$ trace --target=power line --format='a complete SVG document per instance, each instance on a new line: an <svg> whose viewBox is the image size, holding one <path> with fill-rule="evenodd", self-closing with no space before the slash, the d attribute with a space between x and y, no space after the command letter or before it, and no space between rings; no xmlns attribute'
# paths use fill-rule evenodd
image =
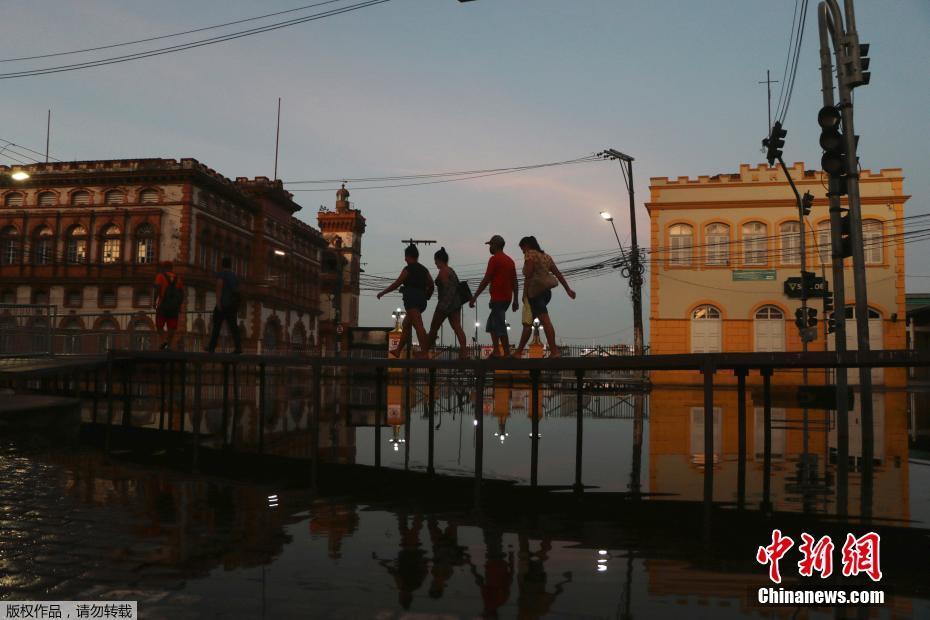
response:
<svg viewBox="0 0 930 620"><path fill-rule="evenodd" d="M134 45L186 35L263 19L275 16L296 12L325 5L345 1L343 0L327 0L320 2L295 8L262 15L185 31L124 42L88 48L29 56L0 59L0 63L5 63L32 60L70 55Z"/></svg>
<svg viewBox="0 0 930 620"><path fill-rule="evenodd" d="M794 88L800 54L802 48L806 21L806 17L808 4L808 0L803 0L800 17L798 41L796 46L790 80L784 105L780 119L784 123L790 104Z"/></svg>
<svg viewBox="0 0 930 620"><path fill-rule="evenodd" d="M78 63L0 74L0 79L11 79L71 71L120 63L187 50L272 31L291 26L325 18L388 2L392 0L367 0L363 2L345 7L333 9L303 17L196 41L142 52Z"/></svg>
<svg viewBox="0 0 930 620"><path fill-rule="evenodd" d="M785 65L778 101L776 107L776 120L779 116L779 112L783 103L787 86L787 79L790 63L792 56L799 5L800 0L795 0L795 4L790 32L788 48Z"/></svg>

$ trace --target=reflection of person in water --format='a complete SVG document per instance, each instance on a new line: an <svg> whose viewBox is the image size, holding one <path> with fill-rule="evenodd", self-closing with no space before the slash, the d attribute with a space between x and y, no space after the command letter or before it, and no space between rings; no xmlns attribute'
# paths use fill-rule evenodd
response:
<svg viewBox="0 0 930 620"><path fill-rule="evenodd" d="M400 548L397 558L393 562L388 560L378 560L381 565L385 567L390 575L394 578L398 591L398 599L401 606L405 609L409 609L413 599L413 593L421 587L425 580L428 570L428 565L425 552L420 545L420 534L423 524L422 516L418 514L413 517L412 523L408 526L408 519L406 513L400 511L397 516L400 542Z"/></svg>
<svg viewBox="0 0 930 620"><path fill-rule="evenodd" d="M505 604L509 597L511 585L513 578L513 566L514 560L512 552L506 557L503 550L503 536L501 531L485 527L483 531L486 550L485 555L485 572L484 576L479 575L475 565L469 561L470 568L476 583L480 587L484 604L483 616L489 618L496 618L499 608Z"/></svg>
<svg viewBox="0 0 930 620"><path fill-rule="evenodd" d="M572 575L570 571L563 574L564 579L555 585L554 591L550 593L546 589L547 575L545 571L545 563L552 546L549 538L542 539L539 551L535 553L530 552L528 539L524 534L520 534L517 568L518 598L518 619L532 619L544 617L548 614L553 603L562 592L565 584L571 581Z"/></svg>
<svg viewBox="0 0 930 620"><path fill-rule="evenodd" d="M344 538L352 535L358 527L359 517L354 505L340 503L332 501L319 501L314 505L309 526L312 536L323 535L327 536L328 556L333 559L341 558L341 543Z"/></svg>
<svg viewBox="0 0 930 620"><path fill-rule="evenodd" d="M438 520L432 515L428 520L427 524L432 546L432 565L431 572L432 578L428 593L431 598L441 598L448 581L451 577L455 568L459 566L464 566L467 560L466 548L458 543L456 524L449 522L444 530L440 528Z"/></svg>

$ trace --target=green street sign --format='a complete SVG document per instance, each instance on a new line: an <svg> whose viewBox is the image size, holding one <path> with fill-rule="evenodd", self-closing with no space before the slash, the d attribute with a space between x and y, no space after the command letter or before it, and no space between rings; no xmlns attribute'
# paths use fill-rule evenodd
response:
<svg viewBox="0 0 930 620"><path fill-rule="evenodd" d="M807 291L807 298L820 298L829 296L829 289L827 281L823 278L819 277L814 277L809 280ZM784 282L784 294L790 298L800 299L802 297L803 283L802 277L789 277Z"/></svg>
<svg viewBox="0 0 930 620"><path fill-rule="evenodd" d="M732 270L732 281L776 281L776 272L773 268L766 270Z"/></svg>

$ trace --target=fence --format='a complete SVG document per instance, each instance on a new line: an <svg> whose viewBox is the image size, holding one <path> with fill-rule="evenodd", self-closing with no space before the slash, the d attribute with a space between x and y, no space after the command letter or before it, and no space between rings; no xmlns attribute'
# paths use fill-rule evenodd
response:
<svg viewBox="0 0 930 620"><path fill-rule="evenodd" d="M56 321L55 306L35 304L0 304L0 357L45 356L53 353L53 331Z"/></svg>

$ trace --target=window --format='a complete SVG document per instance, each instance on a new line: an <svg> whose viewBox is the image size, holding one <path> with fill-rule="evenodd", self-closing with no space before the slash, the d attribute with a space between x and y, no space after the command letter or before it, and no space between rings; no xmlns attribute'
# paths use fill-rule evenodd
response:
<svg viewBox="0 0 930 620"><path fill-rule="evenodd" d="M105 204L110 205L117 204L121 204L125 203L125 193L121 190L110 190L105 193L104 198Z"/></svg>
<svg viewBox="0 0 930 620"><path fill-rule="evenodd" d="M132 335L130 346L132 350L143 351L151 349L152 345L153 332L150 325L145 320L137 320L131 325Z"/></svg>
<svg viewBox="0 0 930 620"><path fill-rule="evenodd" d="M159 202L159 194L157 190L149 188L150 189L143 189L140 193L139 198L139 202L145 204L151 204Z"/></svg>
<svg viewBox="0 0 930 620"><path fill-rule="evenodd" d="M36 265L48 265L52 263L54 251L54 239L51 229L46 226L42 226L36 231L34 243L34 261Z"/></svg>
<svg viewBox="0 0 930 620"><path fill-rule="evenodd" d="M755 351L760 352L778 352L785 351L785 326L784 313L777 306L764 306L756 312L754 319Z"/></svg>
<svg viewBox="0 0 930 620"><path fill-rule="evenodd" d="M720 312L716 307L709 305L703 305L696 308L691 314L691 352L696 353L721 352L721 317Z"/></svg>
<svg viewBox="0 0 930 620"><path fill-rule="evenodd" d="M862 221L862 228L863 244L866 264L883 264L883 239L882 222L878 220L870 219Z"/></svg>
<svg viewBox="0 0 930 620"><path fill-rule="evenodd" d="M136 246L135 259L138 264L149 264L155 262L155 232L153 228L150 224L144 223L137 228L136 233Z"/></svg>
<svg viewBox="0 0 930 620"><path fill-rule="evenodd" d="M80 320L74 316L63 320L59 328L62 332L63 353L68 354L75 354L81 352L80 339L80 334L82 327Z"/></svg>
<svg viewBox="0 0 930 620"><path fill-rule="evenodd" d="M705 434L704 407L690 407L690 451L691 463L702 467L705 463L705 449L704 442ZM712 415L713 459L716 464L722 452L722 408L713 406Z"/></svg>
<svg viewBox="0 0 930 620"><path fill-rule="evenodd" d="M799 222L785 222L780 225L780 263L790 265L800 264L801 260L800 239L800 226Z"/></svg>
<svg viewBox="0 0 930 620"><path fill-rule="evenodd" d="M101 307L115 307L117 304L117 297L116 290L111 288L100 289L98 304Z"/></svg>
<svg viewBox="0 0 930 620"><path fill-rule="evenodd" d="M19 192L11 192L6 195L4 201L4 205L7 207L20 207L24 205L24 194Z"/></svg>
<svg viewBox="0 0 930 620"><path fill-rule="evenodd" d="M686 266L691 265L693 240L693 230L691 226L684 224L676 224L669 229L670 243L670 264L678 266Z"/></svg>
<svg viewBox="0 0 930 620"><path fill-rule="evenodd" d="M787 417L785 408L772 407L770 411L771 429L771 460L783 460L785 453ZM753 432L754 456L756 460L763 460L765 456L764 447L764 407L753 407Z"/></svg>
<svg viewBox="0 0 930 620"><path fill-rule="evenodd" d="M121 231L117 226L112 224L104 228L101 235L103 243L102 242L101 260L104 264L119 262L121 255Z"/></svg>
<svg viewBox="0 0 930 620"><path fill-rule="evenodd" d="M707 265L729 265L729 226L718 223L709 224L705 229L706 257L705 261Z"/></svg>
<svg viewBox="0 0 930 620"><path fill-rule="evenodd" d="M763 265L767 264L767 245L766 240L767 230L767 226L760 222L748 222L742 226L743 246L743 263L746 265Z"/></svg>
<svg viewBox="0 0 930 620"><path fill-rule="evenodd" d="M58 203L58 199L57 195L53 192L49 191L45 191L38 194L37 202L39 206L56 206Z"/></svg>
<svg viewBox="0 0 930 620"><path fill-rule="evenodd" d="M71 199L71 206L77 206L90 205L91 201L91 197L90 192L83 190L72 192Z"/></svg>
<svg viewBox="0 0 930 620"><path fill-rule="evenodd" d="M69 289L65 291L64 300L64 305L68 307L80 307L82 304L82 289Z"/></svg>
<svg viewBox="0 0 930 620"><path fill-rule="evenodd" d="M49 294L48 290L44 289L38 289L33 291L32 299L32 303L36 305L48 305L49 301Z"/></svg>
<svg viewBox="0 0 930 620"><path fill-rule="evenodd" d="M0 294L0 303L7 304L15 304L17 300L17 295L15 289L4 289Z"/></svg>
<svg viewBox="0 0 930 620"><path fill-rule="evenodd" d="M97 327L99 333L98 340L98 352L105 353L109 350L114 348L115 338L116 333L119 329L116 323L113 319L107 318L101 321Z"/></svg>
<svg viewBox="0 0 930 620"><path fill-rule="evenodd" d="M83 226L77 225L71 228L68 234L67 241L66 258L67 262L72 264L87 263L87 232Z"/></svg>
<svg viewBox="0 0 930 620"><path fill-rule="evenodd" d="M152 292L151 288L146 287L137 290L135 296L135 306L145 308L150 308L152 305Z"/></svg>
<svg viewBox="0 0 930 620"><path fill-rule="evenodd" d="M817 238L816 242L819 260L824 264L830 264L832 255L831 228L830 220L824 220L817 225Z"/></svg>
<svg viewBox="0 0 930 620"><path fill-rule="evenodd" d="M19 252L20 248L19 239L19 232L15 227L9 226L3 229L0 233L0 264L5 265L13 265L19 263Z"/></svg>

